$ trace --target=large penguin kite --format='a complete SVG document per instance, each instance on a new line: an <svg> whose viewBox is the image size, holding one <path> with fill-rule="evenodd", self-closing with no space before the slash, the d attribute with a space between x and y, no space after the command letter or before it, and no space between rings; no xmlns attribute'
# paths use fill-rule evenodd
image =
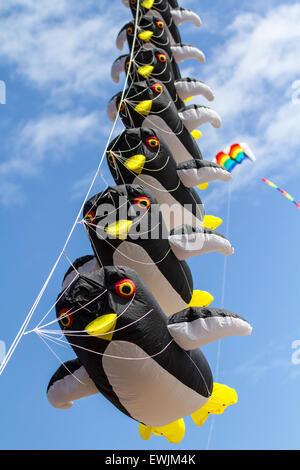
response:
<svg viewBox="0 0 300 470"><path fill-rule="evenodd" d="M139 127L148 127L162 130L165 134L165 139L177 163L183 163L189 160L202 160L202 156L199 148L191 132L201 125L209 122L213 126L217 128L221 126L221 119L217 113L208 107L197 105L192 105L188 106L182 111L178 111L170 96L166 87L161 82L149 79L144 81L132 84L125 93L125 97L121 102L122 93L118 93L111 99L107 110L110 120L114 121L119 111L122 122L126 128Z"/></svg>
<svg viewBox="0 0 300 470"><path fill-rule="evenodd" d="M210 413L222 413L227 406L236 402L237 398L235 391L223 385L214 384L210 368L202 352L198 348L215 340L231 335L247 335L251 333L251 328L247 321L233 313L221 309L191 308L177 313L168 319L137 273L126 267L109 266L88 275L81 274L58 298L56 308L59 324L78 358L61 365L51 379L47 391L48 400L56 408L69 409L74 401L100 392L122 412L140 423L140 436L148 440L152 433L165 436L169 442L177 443L181 441L185 432L184 416L191 415L196 425L202 425Z"/></svg>
<svg viewBox="0 0 300 470"><path fill-rule="evenodd" d="M126 130L111 142L107 150L107 160L110 171L117 185L128 184L138 184L147 187L160 205L164 220L169 231L182 224L203 225L208 226L204 221L204 211L201 200L198 194L191 186L199 185L217 179L228 182L232 177L230 172L215 163L202 160L197 171L193 167L189 168L187 163L184 171L181 166L176 164L171 152L161 133L152 129L142 128L135 128ZM169 217L171 206L173 216Z"/></svg>
<svg viewBox="0 0 300 470"><path fill-rule="evenodd" d="M216 251L224 255L231 255L234 251L229 241L214 230L187 225L175 228L170 234L164 222L159 205L153 195L147 188L137 185L122 185L108 188L103 192L94 196L85 204L83 215L87 232L92 246L100 266L125 265L135 270L142 278L166 314L170 315L190 305L200 306L207 305L213 300L210 294L197 291L193 292L193 282L190 270L185 260L198 255Z"/></svg>

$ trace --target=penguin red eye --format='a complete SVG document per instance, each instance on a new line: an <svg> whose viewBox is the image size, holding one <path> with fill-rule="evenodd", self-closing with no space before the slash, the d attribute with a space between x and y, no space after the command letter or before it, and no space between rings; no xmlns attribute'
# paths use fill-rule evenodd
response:
<svg viewBox="0 0 300 470"><path fill-rule="evenodd" d="M164 63L167 61L167 56L165 54L161 53L157 55L157 60L158 58L159 62Z"/></svg>
<svg viewBox="0 0 300 470"><path fill-rule="evenodd" d="M156 137L152 136L146 139L146 145L151 148L153 148L153 149L158 147L160 143L158 139Z"/></svg>
<svg viewBox="0 0 300 470"><path fill-rule="evenodd" d="M127 32L130 36L134 34L134 27L131 25L130 24L127 28Z"/></svg>
<svg viewBox="0 0 300 470"><path fill-rule="evenodd" d="M125 110L126 106L125 101L122 101L122 103L120 99L117 103L117 109L120 110L118 111L123 113Z"/></svg>
<svg viewBox="0 0 300 470"><path fill-rule="evenodd" d="M110 153L112 152L107 152L107 160L109 165L111 166L115 166L115 162L116 158L115 158L114 154Z"/></svg>
<svg viewBox="0 0 300 470"><path fill-rule="evenodd" d="M155 21L157 22L155 23L157 27L157 28L162 29L164 28L164 22L160 20L159 21Z"/></svg>
<svg viewBox="0 0 300 470"><path fill-rule="evenodd" d="M152 90L157 94L161 94L163 91L163 86L161 84L155 83L157 84L152 85Z"/></svg>
<svg viewBox="0 0 300 470"><path fill-rule="evenodd" d="M115 290L117 294L121 297L125 298L129 298L133 296L134 295L136 291L136 287L133 281L129 279L123 279L118 282L115 286Z"/></svg>
<svg viewBox="0 0 300 470"><path fill-rule="evenodd" d="M72 326L73 322L73 314L68 309L64 308L65 309L61 309L58 315L58 318L62 326L66 328L70 328Z"/></svg>
<svg viewBox="0 0 300 470"><path fill-rule="evenodd" d="M95 220L95 212L93 211L89 211L85 214L84 219L88 225L91 224L93 224Z"/></svg>
<svg viewBox="0 0 300 470"><path fill-rule="evenodd" d="M128 59L127 61L126 59L125 66L126 72L129 68L130 62L130 59Z"/></svg>
<svg viewBox="0 0 300 470"><path fill-rule="evenodd" d="M144 210L148 209L150 207L151 203L150 199L146 197L138 197L134 199L134 204L136 205L140 208Z"/></svg>
<svg viewBox="0 0 300 470"><path fill-rule="evenodd" d="M134 6L135 4L136 6L137 1L138 0L130 0L130 4Z"/></svg>

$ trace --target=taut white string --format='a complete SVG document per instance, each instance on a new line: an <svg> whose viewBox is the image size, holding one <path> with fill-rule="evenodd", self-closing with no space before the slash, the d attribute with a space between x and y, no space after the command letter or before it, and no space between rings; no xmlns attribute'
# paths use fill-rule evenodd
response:
<svg viewBox="0 0 300 470"><path fill-rule="evenodd" d="M28 325L33 316L56 269L60 260L64 253L77 224L81 216L82 211L94 185L99 173L110 141L114 132L119 116L119 109L109 136L104 150L96 171L80 208L62 249L49 274L37 297L32 306L11 345L0 366L0 376L1 376L25 332ZM123 89L120 104L124 98L131 66L133 59L136 39L137 37L137 28L139 20L139 8L140 0L137 0L137 12L135 20L135 30L132 50L130 56L130 61Z"/></svg>
<svg viewBox="0 0 300 470"><path fill-rule="evenodd" d="M226 279L227 275L227 255L224 259L223 272L222 287L221 304L221 308L224 308L225 298ZM226 237L228 240L229 234L230 217L231 207L231 185L229 181L228 192L227 210L226 233ZM219 377L220 362L221 350L221 346L222 342L220 339L218 342L217 356L216 365L216 374L215 372L216 381L218 381ZM212 416L208 436L206 449L209 450L211 440L213 431L215 416Z"/></svg>

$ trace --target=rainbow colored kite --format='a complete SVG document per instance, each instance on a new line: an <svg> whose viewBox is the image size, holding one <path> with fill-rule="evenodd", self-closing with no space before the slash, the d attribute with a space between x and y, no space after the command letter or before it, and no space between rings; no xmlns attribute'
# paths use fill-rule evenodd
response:
<svg viewBox="0 0 300 470"><path fill-rule="evenodd" d="M271 187L277 190L282 193L285 197L295 204L298 209L300 209L300 204L296 202L292 196L282 189L278 187L278 186L267 179L266 178L262 178L262 181L269 185Z"/></svg>
<svg viewBox="0 0 300 470"><path fill-rule="evenodd" d="M215 160L217 163L225 168L229 171L232 172L236 165L240 164L246 159L250 159L255 161L255 157L250 150L247 144L240 144L236 143L227 148L223 151L220 152L216 155Z"/></svg>

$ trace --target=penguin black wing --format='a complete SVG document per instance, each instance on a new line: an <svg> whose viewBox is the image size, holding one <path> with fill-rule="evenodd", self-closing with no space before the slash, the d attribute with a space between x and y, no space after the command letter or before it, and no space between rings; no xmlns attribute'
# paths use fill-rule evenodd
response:
<svg viewBox="0 0 300 470"><path fill-rule="evenodd" d="M190 307L169 317L168 322L168 329L171 335L179 346L185 350L192 350L228 336L243 336L250 335L252 331L252 327L245 319L234 313L223 309L209 308Z"/></svg>

